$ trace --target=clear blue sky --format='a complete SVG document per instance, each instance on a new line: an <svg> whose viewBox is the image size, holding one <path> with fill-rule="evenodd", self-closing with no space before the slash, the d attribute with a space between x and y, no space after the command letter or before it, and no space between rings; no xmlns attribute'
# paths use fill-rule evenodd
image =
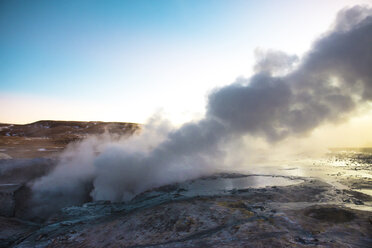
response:
<svg viewBox="0 0 372 248"><path fill-rule="evenodd" d="M0 122L28 122L43 119L65 119L144 122L151 114L160 109L174 122L180 123L203 113L206 93L216 86L232 83L238 76L249 76L254 62L254 48L277 49L300 55L306 51L317 36L328 29L339 9L348 5L369 2L344 0L324 1L287 1L203 0L103 1L58 1L54 0L38 1L1 0L0 5Z"/></svg>

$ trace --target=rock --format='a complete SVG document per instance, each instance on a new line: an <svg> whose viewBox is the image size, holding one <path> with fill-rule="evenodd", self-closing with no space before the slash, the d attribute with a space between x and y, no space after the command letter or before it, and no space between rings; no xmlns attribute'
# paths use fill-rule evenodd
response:
<svg viewBox="0 0 372 248"><path fill-rule="evenodd" d="M5 153L0 153L0 160L6 160L11 159L13 158L9 155Z"/></svg>

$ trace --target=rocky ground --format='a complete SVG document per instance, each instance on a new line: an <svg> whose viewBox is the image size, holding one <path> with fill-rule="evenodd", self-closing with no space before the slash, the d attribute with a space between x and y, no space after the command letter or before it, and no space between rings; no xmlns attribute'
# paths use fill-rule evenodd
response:
<svg viewBox="0 0 372 248"><path fill-rule="evenodd" d="M143 193L127 204L121 203L97 202L63 209L60 213L52 217L40 227L29 225L29 229L17 230L20 234L13 236L13 247L174 247L307 247L311 246L324 247L370 247L372 240L372 219L371 212L358 210L344 206L344 200L348 198L349 202L372 201L371 197L351 194L347 191L343 191L319 180L293 177L288 180L302 180L302 183L279 187L236 189L220 192L213 195L188 195L182 184ZM25 223L19 224L25 229Z"/></svg>
<svg viewBox="0 0 372 248"><path fill-rule="evenodd" d="M372 212L371 177L372 152L368 150L333 150L323 159L305 159L293 161L281 161L274 165L256 166L253 171L225 172L187 182L165 186L142 193L128 203L88 202L80 206L72 206L62 209L45 219L39 220L26 218L23 212L27 210L27 199L32 193L24 184L47 173L54 168L56 161L54 152L44 154L36 149L40 143L36 143L28 149L25 142L13 150L8 147L4 137L27 140L31 134L6 136L12 133L3 129L4 136L0 137L1 148L14 159L0 159L0 247L243 247L372 247ZM26 157L17 158L17 148L35 150ZM51 145L54 139L49 139Z"/></svg>

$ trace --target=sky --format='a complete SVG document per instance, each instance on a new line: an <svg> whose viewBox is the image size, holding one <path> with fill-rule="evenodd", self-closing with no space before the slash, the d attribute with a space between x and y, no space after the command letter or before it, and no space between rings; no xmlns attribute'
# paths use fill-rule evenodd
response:
<svg viewBox="0 0 372 248"><path fill-rule="evenodd" d="M150 116L159 112L175 124L180 124L195 118L200 118L204 114L207 96L214 88L233 83L237 78L252 76L256 50L276 49L302 57L318 37L329 30L339 9L357 4L368 4L370 1L330 0L297 1L291 0L272 1L208 0L111 1L13 1L1 0L0 5L0 122L13 123L27 123L43 119L62 120L81 120L118 121L144 123ZM372 124L371 111L350 122L355 126L355 121L364 127Z"/></svg>

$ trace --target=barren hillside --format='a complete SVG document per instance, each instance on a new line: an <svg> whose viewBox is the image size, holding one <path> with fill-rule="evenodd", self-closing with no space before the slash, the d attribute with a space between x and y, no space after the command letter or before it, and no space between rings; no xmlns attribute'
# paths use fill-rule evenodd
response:
<svg viewBox="0 0 372 248"><path fill-rule="evenodd" d="M55 155L64 149L70 142L80 140L89 135L101 134L106 131L113 134L126 135L130 135L139 129L140 125L135 123L113 122L91 122L69 121L57 121L43 120L32 123L21 125L0 123L0 158L24 158L47 157Z"/></svg>

